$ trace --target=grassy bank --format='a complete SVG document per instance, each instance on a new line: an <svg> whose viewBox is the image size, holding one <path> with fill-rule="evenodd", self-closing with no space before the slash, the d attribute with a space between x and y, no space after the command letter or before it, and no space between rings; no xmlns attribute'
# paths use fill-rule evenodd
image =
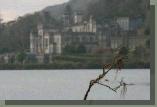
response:
<svg viewBox="0 0 157 107"><path fill-rule="evenodd" d="M53 62L51 63L45 63L41 64L37 63L19 64L0 64L0 70L24 70L43 69L101 69L104 64L107 64L111 62L113 57L114 56L110 54L105 56L98 54L100 55L70 55L54 56L53 58ZM150 64L149 61L142 60L138 60L134 58L129 57L127 62L124 63L124 68L127 69L137 69L146 68L150 68Z"/></svg>

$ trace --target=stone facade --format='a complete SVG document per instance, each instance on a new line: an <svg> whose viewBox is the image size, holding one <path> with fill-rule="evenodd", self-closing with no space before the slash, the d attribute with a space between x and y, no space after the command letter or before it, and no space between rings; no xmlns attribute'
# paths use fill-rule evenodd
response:
<svg viewBox="0 0 157 107"><path fill-rule="evenodd" d="M119 17L117 18L116 19L116 23L120 26L121 30L126 31L134 31L141 27L144 23L144 19L140 17Z"/></svg>
<svg viewBox="0 0 157 107"><path fill-rule="evenodd" d="M68 31L71 30L73 32L87 32L96 33L97 28L96 25L96 21L94 20L93 19L91 15L90 18L87 20L83 20L83 14L80 12L74 12L74 14L69 16L69 15L66 14L66 12L63 16L63 17L64 27L65 25L64 31Z"/></svg>
<svg viewBox="0 0 157 107"><path fill-rule="evenodd" d="M35 33L31 33L30 36L30 52L33 54L42 55L47 54L51 54L55 53L57 54L61 54L61 34L56 30L46 29L45 31L42 25L38 25L38 31Z"/></svg>
<svg viewBox="0 0 157 107"><path fill-rule="evenodd" d="M130 30L129 29L130 20L129 17L120 17L116 19L116 21L119 25L122 30L126 31Z"/></svg>
<svg viewBox="0 0 157 107"><path fill-rule="evenodd" d="M96 23L92 18L91 16L89 21L85 21L81 23L77 23L72 26L71 27L72 31L75 32L87 32L90 33L88 32L92 33L96 33L97 28L96 27Z"/></svg>
<svg viewBox="0 0 157 107"><path fill-rule="evenodd" d="M91 15L88 20L84 20L83 15L79 13L80 14L76 13L72 16L72 18L66 14L63 15L64 26L62 30L52 29L46 29L41 25L43 24L39 24L37 28L37 32L31 32L30 37L30 52L39 56L42 61L42 56L46 54L50 55L57 54L62 54L64 49L67 45L76 45L76 46L80 44L85 46L86 49L88 53L94 52L98 49L118 49L123 46L127 47L131 49L135 49L136 46L143 44L138 41L144 41L142 36L138 36L137 29L133 30L136 25L137 24L135 18L133 23L131 23L131 21L129 17L119 17L115 19L112 20L111 23L107 23L102 25L98 25ZM131 28L130 26L130 22L132 26Z"/></svg>
<svg viewBox="0 0 157 107"><path fill-rule="evenodd" d="M92 52L97 48L99 44L98 45L99 39L96 33L84 32L80 33L82 32L66 32L65 34L64 32L62 39L63 37L62 41L63 45L62 44L63 49L65 46L72 45L76 45L74 46L80 45L80 44L85 46L87 51L88 52Z"/></svg>

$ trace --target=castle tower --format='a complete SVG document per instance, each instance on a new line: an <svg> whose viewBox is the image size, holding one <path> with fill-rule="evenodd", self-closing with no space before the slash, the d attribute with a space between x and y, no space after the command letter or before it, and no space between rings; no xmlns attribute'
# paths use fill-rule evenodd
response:
<svg viewBox="0 0 157 107"><path fill-rule="evenodd" d="M96 21L94 21L92 16L90 16L89 23L89 32L96 32Z"/></svg>
<svg viewBox="0 0 157 107"><path fill-rule="evenodd" d="M78 16L76 12L74 13L74 17L73 21L74 19L74 24L77 24L78 22Z"/></svg>
<svg viewBox="0 0 157 107"><path fill-rule="evenodd" d="M37 28L38 32L38 41L37 39L38 45L38 54L41 54L39 55L44 54L44 32L43 25L42 24L38 24Z"/></svg>
<svg viewBox="0 0 157 107"><path fill-rule="evenodd" d="M64 25L65 26L69 26L70 24L70 15L69 17L68 13L64 13L64 15L62 17Z"/></svg>
<svg viewBox="0 0 157 107"><path fill-rule="evenodd" d="M81 12L75 12L73 18L74 24L77 24L82 22L83 18L83 16Z"/></svg>
<svg viewBox="0 0 157 107"><path fill-rule="evenodd" d="M53 53L56 54L61 54L62 52L62 41L61 34L59 33L55 33L53 37Z"/></svg>
<svg viewBox="0 0 157 107"><path fill-rule="evenodd" d="M42 24L38 24L37 28L38 32L39 37L40 36L43 36L44 31L43 30L43 25Z"/></svg>
<svg viewBox="0 0 157 107"><path fill-rule="evenodd" d="M35 53L35 47L34 40L34 36L31 31L30 36L30 53Z"/></svg>

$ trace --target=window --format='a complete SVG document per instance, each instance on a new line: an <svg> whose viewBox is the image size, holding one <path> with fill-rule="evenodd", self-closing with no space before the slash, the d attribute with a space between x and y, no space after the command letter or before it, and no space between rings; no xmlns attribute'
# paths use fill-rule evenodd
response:
<svg viewBox="0 0 157 107"><path fill-rule="evenodd" d="M47 48L48 48L49 42L48 43L48 38L45 38L44 43L44 47Z"/></svg>

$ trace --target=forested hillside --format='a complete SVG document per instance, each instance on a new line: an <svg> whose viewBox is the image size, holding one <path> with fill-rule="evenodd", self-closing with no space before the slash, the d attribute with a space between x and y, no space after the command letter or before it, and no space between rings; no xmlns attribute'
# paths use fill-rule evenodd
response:
<svg viewBox="0 0 157 107"><path fill-rule="evenodd" d="M68 4L69 5L70 5L74 12L75 11L80 11L80 10L84 12L86 12L88 8L88 6L90 3L94 3L98 1L99 0L71 0L67 3L66 3L59 5L46 7L43 11L43 12L47 11L45 12L50 12L50 14L54 17L58 17L62 16L63 12L64 14L64 10Z"/></svg>
<svg viewBox="0 0 157 107"><path fill-rule="evenodd" d="M37 23L44 23L45 26L50 27L54 27L61 28L62 26L62 21L57 17L61 17L61 16L64 12L67 5L69 5L72 9L72 11L76 11L79 10L83 11L86 16L87 17L91 15L93 15L97 22L99 23L103 23L103 20L107 17L127 16L133 17L136 16L141 16L148 20L149 6L149 0L71 0L67 3L66 3L59 5L54 6L50 6L44 9L40 12L29 14L22 17L20 17L16 20L11 22L0 24L0 54L9 52L24 51L29 51L29 36L31 31L36 28Z"/></svg>
<svg viewBox="0 0 157 107"><path fill-rule="evenodd" d="M122 16L135 17L140 16L144 18L146 18L147 15L150 7L149 6L149 0L99 0L99 1L95 3L91 2L88 6L87 14L89 15L93 15L94 17L97 21L98 22L102 23L103 21L103 19L108 18Z"/></svg>

